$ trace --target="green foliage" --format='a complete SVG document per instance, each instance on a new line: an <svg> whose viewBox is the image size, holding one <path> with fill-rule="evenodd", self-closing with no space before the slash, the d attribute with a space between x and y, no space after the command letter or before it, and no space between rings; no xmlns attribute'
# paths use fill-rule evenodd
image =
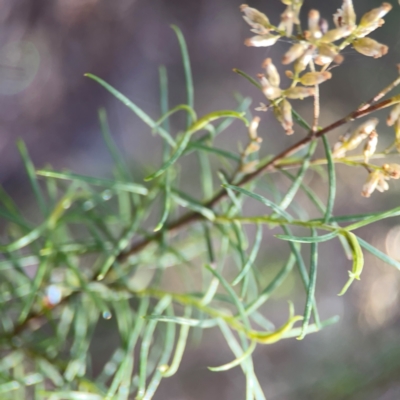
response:
<svg viewBox="0 0 400 400"><path fill-rule="evenodd" d="M259 82L240 70L235 70L263 92L270 104L260 106L261 112L271 108L287 134L292 133L293 120L308 134L282 153L259 160L261 141L257 134L259 119L246 120L251 101L239 98L237 110L214 111L198 119L194 107L194 91L188 52L181 30L173 25L181 49L186 81L186 103L170 108L168 102L168 82L166 68L160 67L160 119L154 120L123 94L95 75L87 74L137 115L164 142L162 165L141 182L134 181L129 166L112 139L105 109L98 110L101 132L114 164L114 179L89 177L68 171L35 170L24 143L19 141L18 146L42 221L36 225L29 221L4 190L0 187L0 211L4 227L0 265L0 350L0 394L3 399L27 398L29 392L39 399L151 399L162 380L178 372L192 329L218 329L232 351L234 361L209 369L215 373L240 366L245 376L247 400L265 398L254 369L252 355L256 347L295 337L301 339L336 322L337 315L320 322L316 296L319 243L339 239L345 255L351 255L353 265L340 296L361 276L364 262L363 249L399 270L400 264L356 235L353 231L383 219L400 215L400 208L375 213L337 216L333 213L338 181L335 174L335 162L365 168L369 175L362 193L367 197L376 189L386 190L386 180L399 178L396 164L372 165L374 137L367 124L331 149L325 134L352 120L399 101L397 97L375 103L396 85L390 85L374 98L343 118L324 128L318 128L319 84L328 67L345 47L351 44L362 54L385 50L371 42L361 42L361 30L370 27L372 15L356 26L347 1L343 11L348 25L354 28L339 46L315 34L310 38L298 28L299 35L293 36L288 25L273 26L265 15L244 5L246 20L259 35L246 44L272 43L275 35L288 37L296 45L313 45L315 63L328 46L333 59L316 71L312 58L302 71L296 57L291 88L279 89L279 81L268 58L266 75ZM305 303L295 307L304 309L303 315L296 315L293 303L289 300L289 319L278 329L259 312L297 266L305 291ZM280 270L268 284L260 283L258 267L263 239L270 229L285 247ZM100 371L94 374L91 365L91 345L97 330L114 329L119 338ZM199 199L180 185L179 160L195 153L200 161L199 186L203 190ZM235 120L245 124L246 148L237 153L213 146L215 137L227 131ZM315 81L307 91L314 97L314 122L308 124L288 102L311 76ZM321 164L326 164L328 180L326 205L303 179ZM165 289L162 278L171 270L181 274L182 289L176 292ZM187 118L182 132L172 135L168 119L177 111L186 111ZM292 182L285 194L268 178L271 173L283 174ZM303 191L320 215L310 219L297 197ZM345 154L365 138L369 141L363 154L355 160ZM323 160L313 159L320 137L326 154ZM287 2L293 19L300 12L301 2ZM245 215L244 204L252 204L259 214ZM202 273L202 281L191 277L194 269ZM291 232L294 227L305 231L298 237ZM302 254L306 251L310 253L308 268ZM246 227L256 225L254 238ZM301 74L307 66L311 70L306 77ZM221 188L214 190L216 175ZM294 57L293 46L286 57ZM295 174L288 172L289 168L298 168ZM278 227L284 234L275 234ZM184 231L185 235L169 234Z"/></svg>

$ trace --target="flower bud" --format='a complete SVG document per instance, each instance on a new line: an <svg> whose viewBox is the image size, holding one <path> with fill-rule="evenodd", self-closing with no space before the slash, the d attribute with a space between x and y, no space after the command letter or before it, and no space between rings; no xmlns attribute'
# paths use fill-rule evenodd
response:
<svg viewBox="0 0 400 400"><path fill-rule="evenodd" d="M323 43L318 46L318 54L316 58L315 59L315 63L318 65L323 65L331 63L338 56L338 52L333 44Z"/></svg>
<svg viewBox="0 0 400 400"><path fill-rule="evenodd" d="M378 58L388 53L388 46L382 44L370 38L365 37L363 38L357 39L352 42L354 49L358 52L364 55L376 58Z"/></svg>
<svg viewBox="0 0 400 400"><path fill-rule="evenodd" d="M260 82L262 87L262 91L267 98L267 99L272 100L276 99L276 98L280 97L282 92L280 88L271 85L267 78L263 76L262 76L260 80Z"/></svg>
<svg viewBox="0 0 400 400"><path fill-rule="evenodd" d="M365 197L370 197L370 196L374 191L376 189L381 192L385 191L389 188L384 175L381 170L376 170L372 172L371 172L368 177L366 182L363 187L362 194Z"/></svg>
<svg viewBox="0 0 400 400"><path fill-rule="evenodd" d="M246 174L254 172L257 168L257 166L259 162L258 160L253 160L246 163L247 164L242 164L240 168L240 172Z"/></svg>
<svg viewBox="0 0 400 400"><path fill-rule="evenodd" d="M290 6L281 14L281 21L278 27L279 30L281 30L285 31L286 36L291 36L293 32L293 26L295 22L295 15Z"/></svg>
<svg viewBox="0 0 400 400"><path fill-rule="evenodd" d="M279 87L280 83L280 76L275 66L272 62L271 58L268 58L264 61L262 66L266 69L266 76L268 80L272 86Z"/></svg>
<svg viewBox="0 0 400 400"><path fill-rule="evenodd" d="M301 57L296 60L294 66L294 70L296 74L299 74L306 69L308 65L312 59L316 48L314 45L309 45L308 48Z"/></svg>
<svg viewBox="0 0 400 400"><path fill-rule="evenodd" d="M384 164L382 168L383 168L384 171L390 178L395 179L399 179L400 177L400 165L398 164L392 163L390 164Z"/></svg>
<svg viewBox="0 0 400 400"><path fill-rule="evenodd" d="M246 39L244 43L246 46L261 47L266 47L274 45L280 37L279 35L265 34L267 35L259 35Z"/></svg>
<svg viewBox="0 0 400 400"><path fill-rule="evenodd" d="M265 28L268 29L271 27L268 17L264 14L253 8L252 8L245 4L244 4L240 6L240 10L245 14L244 17L245 21L250 25L254 27L255 26L260 25Z"/></svg>
<svg viewBox="0 0 400 400"><path fill-rule="evenodd" d="M306 45L303 43L297 43L293 45L292 45L288 51L285 54L282 59L282 64L286 65L289 64L303 55L306 49Z"/></svg>
<svg viewBox="0 0 400 400"><path fill-rule="evenodd" d="M336 27L349 27L353 28L355 27L356 19L356 14L355 14L353 5L352 0L343 0L343 4L341 8L336 11L338 12L333 15L334 22Z"/></svg>
<svg viewBox="0 0 400 400"><path fill-rule="evenodd" d="M315 94L315 90L313 87L309 87L295 86L297 87L290 88L284 91L284 96L290 99L302 99L306 97L312 96Z"/></svg>
<svg viewBox="0 0 400 400"><path fill-rule="evenodd" d="M379 7L374 9L373 9L362 16L361 20L359 25L363 27L367 27L377 22L384 16L392 9L392 5L386 2Z"/></svg>
<svg viewBox="0 0 400 400"><path fill-rule="evenodd" d="M393 126L396 121L400 118L400 103L398 103L392 108L388 116L386 121L388 126Z"/></svg>
<svg viewBox="0 0 400 400"><path fill-rule="evenodd" d="M279 106L274 108L274 113L276 117L281 124L287 135L291 135L294 131L293 132L292 109L291 105L285 98L279 105Z"/></svg>
<svg viewBox="0 0 400 400"><path fill-rule="evenodd" d="M368 137L368 139L364 148L364 160L367 164L371 156L375 153L378 141L378 134L374 130Z"/></svg>
<svg viewBox="0 0 400 400"><path fill-rule="evenodd" d="M347 26L343 26L338 28L330 30L325 34L323 35L321 39L320 39L322 43L329 43L334 42L350 35L353 29Z"/></svg>
<svg viewBox="0 0 400 400"><path fill-rule="evenodd" d="M312 86L317 85L329 79L331 79L332 75L330 72L326 71L321 71L323 72L309 72L303 75L300 79L301 84L305 85L306 86Z"/></svg>
<svg viewBox="0 0 400 400"><path fill-rule="evenodd" d="M255 140L258 138L257 131L259 125L260 119L261 118L257 116L253 118L249 126L248 131L249 135L251 140Z"/></svg>
<svg viewBox="0 0 400 400"><path fill-rule="evenodd" d="M318 10L311 9L308 15L308 25L309 31L311 34L313 38L318 39L322 37L322 33L319 24L320 18L320 14Z"/></svg>

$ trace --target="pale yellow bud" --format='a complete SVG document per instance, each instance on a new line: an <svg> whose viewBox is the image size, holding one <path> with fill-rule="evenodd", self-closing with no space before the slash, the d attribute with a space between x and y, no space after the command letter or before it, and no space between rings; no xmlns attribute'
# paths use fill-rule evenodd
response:
<svg viewBox="0 0 400 400"><path fill-rule="evenodd" d="M290 6L281 14L281 21L278 27L279 30L281 30L285 31L286 36L291 36L293 32L293 26L295 22L295 15Z"/></svg>
<svg viewBox="0 0 400 400"><path fill-rule="evenodd" d="M370 118L364 123L359 126L353 131L352 136L353 137L360 136L364 136L363 139L364 139L370 134L374 131L379 121L377 118Z"/></svg>
<svg viewBox="0 0 400 400"><path fill-rule="evenodd" d="M392 108L388 116L386 121L388 126L393 126L396 121L399 120L400 116L400 103L398 103Z"/></svg>
<svg viewBox="0 0 400 400"><path fill-rule="evenodd" d="M371 172L368 177L366 182L363 187L362 194L365 197L370 197L370 196L374 191L376 189L381 192L382 192L389 189L388 185L382 172L383 171L376 170L372 172Z"/></svg>
<svg viewBox="0 0 400 400"><path fill-rule="evenodd" d="M280 37L280 36L276 35L269 34L265 35L258 35L251 38L246 39L244 43L246 46L261 47L266 47L274 45Z"/></svg>
<svg viewBox="0 0 400 400"><path fill-rule="evenodd" d="M365 37L363 38L357 39L352 42L354 49L358 52L364 55L376 58L378 58L388 53L388 46L382 44L370 38Z"/></svg>
<svg viewBox="0 0 400 400"><path fill-rule="evenodd" d="M378 135L374 130L368 137L368 139L364 148L364 160L367 164L371 156L375 153L378 141Z"/></svg>
<svg viewBox="0 0 400 400"><path fill-rule="evenodd" d="M314 45L310 45L301 57L296 60L294 66L294 71L298 74L305 70L312 59L316 48Z"/></svg>
<svg viewBox="0 0 400 400"><path fill-rule="evenodd" d="M257 135L257 130L259 125L260 119L261 118L257 116L253 118L250 124L248 129L249 135L252 140L256 140L258 136Z"/></svg>
<svg viewBox="0 0 400 400"><path fill-rule="evenodd" d="M384 2L380 7L373 9L362 16L360 23L360 26L365 27L367 27L377 22L384 16L392 9L392 5L388 3Z"/></svg>
<svg viewBox="0 0 400 400"><path fill-rule="evenodd" d="M332 75L331 73L327 71L322 71L324 72L309 72L303 75L300 79L301 84L305 85L306 86L312 86L320 84L325 81L329 79L331 79Z"/></svg>
<svg viewBox="0 0 400 400"><path fill-rule="evenodd" d="M298 58L302 56L306 49L306 45L303 43L297 43L293 45L292 45L288 51L285 54L282 59L282 64L286 65L292 62Z"/></svg>
<svg viewBox="0 0 400 400"><path fill-rule="evenodd" d="M338 52L333 44L323 43L319 45L318 46L318 54L316 58L315 59L315 63L318 65L323 65L331 63L338 56Z"/></svg>
<svg viewBox="0 0 400 400"><path fill-rule="evenodd" d="M345 26L353 28L355 27L356 18L356 14L355 14L353 5L352 0L344 0L343 3L342 8L337 10L337 11L333 16L334 22L336 27L345 27Z"/></svg>
<svg viewBox="0 0 400 400"><path fill-rule="evenodd" d="M272 86L279 87L280 83L280 76L275 66L272 62L271 58L268 58L264 61L262 66L266 69L266 76L268 80Z"/></svg>
<svg viewBox="0 0 400 400"><path fill-rule="evenodd" d="M260 80L261 85L262 87L262 91L267 98L267 99L272 100L276 99L276 98L280 97L282 92L280 88L271 85L267 78L263 75Z"/></svg>
<svg viewBox="0 0 400 400"><path fill-rule="evenodd" d="M253 8L252 8L245 4L244 4L240 6L240 10L245 14L244 18L248 24L252 26L257 25L255 26L260 25L268 29L270 28L270 23L268 17L264 14Z"/></svg>
<svg viewBox="0 0 400 400"><path fill-rule="evenodd" d="M325 34L323 36L320 41L323 43L330 43L341 39L346 37L350 35L353 29L347 26L343 26L338 28L330 30Z"/></svg>
<svg viewBox="0 0 400 400"><path fill-rule="evenodd" d="M291 135L294 131L293 132L292 109L291 105L285 98L279 105L279 107L275 107L274 112L278 120L281 124L287 135Z"/></svg>
<svg viewBox="0 0 400 400"><path fill-rule="evenodd" d="M284 91L284 96L290 99L302 99L306 97L312 96L315 94L315 90L313 87L309 87L295 86L297 87L290 88Z"/></svg>
<svg viewBox="0 0 400 400"><path fill-rule="evenodd" d="M243 154L246 156L248 156L248 155L256 152L259 151L260 147L259 143L263 140L260 140L260 142L256 141L251 141L247 147L246 148ZM259 139L261 139L260 137Z"/></svg>
<svg viewBox="0 0 400 400"><path fill-rule="evenodd" d="M318 39L322 37L322 33L319 24L320 19L320 15L319 11L313 9L312 11L311 9L308 15L308 25L309 31L311 34L313 38Z"/></svg>
<svg viewBox="0 0 400 400"><path fill-rule="evenodd" d="M388 176L393 179L399 179L400 177L400 165L398 164L393 163L389 164L385 164L383 165L383 169Z"/></svg>

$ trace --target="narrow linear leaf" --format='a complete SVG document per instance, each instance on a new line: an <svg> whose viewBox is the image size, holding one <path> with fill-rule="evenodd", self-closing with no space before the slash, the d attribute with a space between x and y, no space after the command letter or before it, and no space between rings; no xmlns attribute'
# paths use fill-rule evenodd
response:
<svg viewBox="0 0 400 400"><path fill-rule="evenodd" d="M262 88L260 83L258 82L253 78L243 71L239 69L235 68L234 67L233 72L234 72L248 80L248 81L256 87L261 90Z"/></svg>
<svg viewBox="0 0 400 400"><path fill-rule="evenodd" d="M247 349L248 350L244 351L242 355L234 360L226 364L216 367L208 367L208 369L215 372L220 371L226 371L231 369L239 365L247 358L251 356L251 355L254 351L257 345L257 342L253 341Z"/></svg>
<svg viewBox="0 0 400 400"><path fill-rule="evenodd" d="M98 110L98 114L102 136L108 150L114 162L114 163L120 174L125 179L129 181L131 178L128 166L127 166L123 156L117 147L112 137L109 126L108 122L107 113L104 107Z"/></svg>
<svg viewBox="0 0 400 400"><path fill-rule="evenodd" d="M271 282L260 294L257 299L248 305L245 310L248 315L252 314L256 310L263 304L266 302L271 295L283 282L292 270L296 260L296 259L292 252L288 260L284 266L275 277Z"/></svg>
<svg viewBox="0 0 400 400"><path fill-rule="evenodd" d="M375 222L380 221L384 219L400 215L400 207L397 207L390 210L379 213L374 213L373 215L351 225L346 226L345 230L351 231L357 229Z"/></svg>
<svg viewBox="0 0 400 400"><path fill-rule="evenodd" d="M307 335L311 333L315 333L326 327L336 323L340 320L340 316L335 316L321 322L320 325L312 324L308 325L306 333ZM297 337L301 334L302 327L298 327L290 330L286 332L282 335L282 339Z"/></svg>
<svg viewBox="0 0 400 400"><path fill-rule="evenodd" d="M284 211L288 206L289 206L293 200L299 188L308 169L310 163L310 159L314 153L317 145L317 140L315 140L310 143L308 151L298 172L296 177L291 186L287 191L285 195L279 205Z"/></svg>
<svg viewBox="0 0 400 400"><path fill-rule="evenodd" d="M261 244L263 231L262 226L261 224L257 224L257 230L255 239L253 247L251 251L248 259L240 272L237 276L232 283L233 286L237 285L243 278L248 272L249 270L252 266L253 265L258 253Z"/></svg>
<svg viewBox="0 0 400 400"><path fill-rule="evenodd" d="M138 194L145 195L149 194L147 188L142 185L128 182L116 181L109 179L95 178L70 172L57 172L49 170L40 170L36 172L39 175L52 178L84 182L93 185L106 187L112 189L118 190L122 190Z"/></svg>
<svg viewBox="0 0 400 400"><path fill-rule="evenodd" d="M223 184L222 186L233 190L248 196L254 199L271 208L278 214L285 218L289 222L293 220L293 219L290 214L289 214L280 207L271 201L260 195L251 192L238 186L231 185L227 184Z"/></svg>
<svg viewBox="0 0 400 400"><path fill-rule="evenodd" d="M233 289L229 284L222 276L219 272L213 269L208 266L206 266L207 270L211 272L220 282L221 284L230 296L237 309L245 327L248 330L250 327L248 318L245 312L245 310L243 304Z"/></svg>
<svg viewBox="0 0 400 400"><path fill-rule="evenodd" d="M353 262L352 271L349 271L349 279L341 291L338 295L340 296L344 295L352 283L355 279L360 280L360 276L363 269L364 263L364 258L362 250L356 236L351 232L345 231L343 234L346 239L347 239L350 246L352 250L353 256Z"/></svg>
<svg viewBox="0 0 400 400"><path fill-rule="evenodd" d="M273 236L279 239L289 241L301 243L315 243L324 242L332 239L339 235L339 231L334 231L332 232L324 235L307 237L301 237L285 235L278 234Z"/></svg>
<svg viewBox="0 0 400 400"><path fill-rule="evenodd" d="M156 320L160 322L175 323L173 324L186 325L193 327L210 328L217 325L217 319L202 320L194 319L179 317L174 316L174 317L162 315L151 314L144 318L151 320Z"/></svg>
<svg viewBox="0 0 400 400"><path fill-rule="evenodd" d="M206 208L203 204L196 200L192 198L188 195L174 188L171 193L172 196L177 203L182 206L190 209L202 215L206 218L211 221L215 221L215 216L214 212L210 209Z"/></svg>
<svg viewBox="0 0 400 400"><path fill-rule="evenodd" d="M324 134L322 138L327 160L328 175L329 181L329 185L328 198L324 220L325 224L329 222L332 215L336 193L336 181L335 166L332 155L328 140Z"/></svg>
<svg viewBox="0 0 400 400"><path fill-rule="evenodd" d="M384 262L394 267L399 270L400 270L400 262L397 261L390 257L359 237L357 237L357 240L362 247L369 252Z"/></svg>
<svg viewBox="0 0 400 400"><path fill-rule="evenodd" d="M174 31L178 39L179 44L182 57L183 64L185 77L186 89L187 100L187 104L192 108L194 107L194 88L189 56L187 47L186 42L182 33L179 27L175 25L171 25L171 27ZM193 119L188 116L187 123L188 128L193 121Z"/></svg>
<svg viewBox="0 0 400 400"><path fill-rule="evenodd" d="M163 377L170 377L174 375L177 371L181 362L184 350L186 346L187 339L190 328L190 325L182 325L180 331L179 337L177 343L175 353L172 361L169 367L162 373ZM184 318L190 318L191 314L191 308L189 306L185 308Z"/></svg>
<svg viewBox="0 0 400 400"><path fill-rule="evenodd" d="M238 154L225 150L219 148L213 147L208 146L197 141L194 141L189 144L188 149L195 149L200 150L226 158L234 161L239 162L241 161L241 157Z"/></svg>
<svg viewBox="0 0 400 400"><path fill-rule="evenodd" d="M189 143L190 139L194 133L203 129L211 122L217 119L225 117L232 117L237 118L241 120L248 126L248 121L244 118L242 114L235 111L225 110L220 111L216 111L208 114L204 116L192 124L188 129L183 135L170 158L161 166L159 170L148 176L143 180L150 181L163 174L170 166L174 164L177 160L183 153L187 147Z"/></svg>
<svg viewBox="0 0 400 400"><path fill-rule="evenodd" d="M160 127L156 127L155 121L149 117L146 113L125 96L106 82L100 78L92 74L88 73L83 75L97 82L131 110L145 123L151 128L156 128L157 131L164 140L170 144L170 146L175 147L175 141L170 135L167 131Z"/></svg>
<svg viewBox="0 0 400 400"><path fill-rule="evenodd" d="M311 315L313 304L316 304L315 297L315 292L317 272L318 258L318 253L317 242L312 242L310 248L310 262L309 285L307 291L307 296L305 309L304 316L301 333L297 340L301 340L306 336L307 329ZM316 230L312 229L313 236L316 236Z"/></svg>
<svg viewBox="0 0 400 400"><path fill-rule="evenodd" d="M302 320L304 316L296 316L294 313L294 308L293 303L289 302L289 317L286 323L284 324L274 332L269 332L249 331L247 334L250 339L258 342L264 344L271 344L275 343L279 341L283 338L284 333L291 330L295 322Z"/></svg>
<svg viewBox="0 0 400 400"><path fill-rule="evenodd" d="M47 212L46 203L37 179L34 166L29 156L28 151L24 142L20 138L17 142L17 146L19 151L27 173L31 185L38 204L40 210L43 216L45 216Z"/></svg>
<svg viewBox="0 0 400 400"><path fill-rule="evenodd" d="M156 127L152 129L154 129L154 130L171 116L175 113L182 110L187 112L189 116L189 120L194 122L198 119L196 113L192 107L185 104L181 104L163 114L161 118L160 119L156 121Z"/></svg>

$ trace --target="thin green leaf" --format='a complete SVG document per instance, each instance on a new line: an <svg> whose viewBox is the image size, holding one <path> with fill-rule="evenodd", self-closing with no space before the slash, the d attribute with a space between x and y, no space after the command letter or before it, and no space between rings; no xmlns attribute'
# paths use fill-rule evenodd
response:
<svg viewBox="0 0 400 400"><path fill-rule="evenodd" d="M315 333L328 326L336 323L340 320L340 316L335 316L323 321L317 326L316 324L312 324L308 325L306 332L307 335L311 333ZM299 327L295 328L292 328L290 331L286 332L282 335L282 339L286 339L290 338L297 337L301 334L302 328L303 327Z"/></svg>
<svg viewBox="0 0 400 400"><path fill-rule="evenodd" d="M279 272L271 282L259 295L255 300L246 307L245 311L249 315L259 308L263 304L268 300L271 295L283 282L292 270L296 260L295 254L291 253L289 258L285 265Z"/></svg>
<svg viewBox="0 0 400 400"><path fill-rule="evenodd" d="M184 70L185 76L186 89L187 99L187 103L192 109L194 106L194 89L189 56L187 46L183 35L179 27L175 25L171 25L171 27L174 31L178 39L179 44L181 52ZM187 127L189 127L193 121L188 115L187 123Z"/></svg>
<svg viewBox="0 0 400 400"><path fill-rule="evenodd" d="M146 382L148 363L149 349L151 344L153 340L153 336L158 320L154 319L149 321L144 331L140 352L139 379L137 394L137 399L142 399L145 393L146 386ZM160 314L168 307L171 302L171 296L164 296L158 303L154 308L154 314Z"/></svg>
<svg viewBox="0 0 400 400"><path fill-rule="evenodd" d="M163 211L159 222L155 228L154 227L154 232L156 232L162 229L168 218L171 208L171 184L169 174L166 174L165 181L164 201L163 206Z"/></svg>
<svg viewBox="0 0 400 400"><path fill-rule="evenodd" d="M258 254L259 249L261 244L262 238L263 229L261 224L257 224L257 230L255 239L253 247L251 251L248 259L240 272L234 280L233 279L232 285L234 286L239 283L248 272L254 263L255 260Z"/></svg>
<svg viewBox="0 0 400 400"><path fill-rule="evenodd" d="M317 140L315 140L310 143L308 151L305 157L296 177L291 186L287 191L285 195L279 205L280 208L284 210L290 205L294 198L301 184L306 172L308 169L310 163L310 159L314 153L317 145Z"/></svg>
<svg viewBox="0 0 400 400"><path fill-rule="evenodd" d="M307 291L307 296L305 309L304 316L301 333L298 339L301 340L305 337L311 314L313 304L316 304L315 297L315 292L317 272L318 258L318 250L316 241L311 243L310 265L309 284ZM315 237L317 233L315 229L312 229L313 236Z"/></svg>
<svg viewBox="0 0 400 400"><path fill-rule="evenodd" d="M67 180L78 181L84 182L93 185L105 187L116 190L116 191L121 190L143 195L148 195L148 189L142 185L134 183L117 181L109 179L96 178L83 175L77 174L70 172L57 172L49 170L39 170L36 174L47 177Z"/></svg>
<svg viewBox="0 0 400 400"><path fill-rule="evenodd" d="M273 209L276 213L280 215L288 221L292 221L293 219L290 214L289 214L276 204L260 195L251 192L238 186L231 185L227 184L222 184L223 187L231 189L248 196L256 200Z"/></svg>
<svg viewBox="0 0 400 400"><path fill-rule="evenodd" d="M246 79L252 84L256 87L261 90L262 88L260 83L258 82L253 78L243 71L239 69L235 68L234 67L233 72L234 72L240 75Z"/></svg>
<svg viewBox="0 0 400 400"><path fill-rule="evenodd" d="M150 314L144 318L151 320L156 320L160 322L164 322L177 324L182 325L187 325L191 327L199 327L204 329L214 327L217 323L216 319L203 320L186 318L174 316L173 317L169 316L162 315Z"/></svg>
<svg viewBox="0 0 400 400"><path fill-rule="evenodd" d="M360 245L366 250L384 262L394 267L399 270L400 270L400 263L379 250L370 244L359 237L356 237Z"/></svg>
<svg viewBox="0 0 400 400"><path fill-rule="evenodd" d="M247 350L243 352L241 356L230 362L226 364L216 367L208 367L208 369L215 372L220 371L226 371L231 369L239 365L247 358L251 356L251 355L254 351L257 345L257 342L253 341L247 349Z"/></svg>
<svg viewBox="0 0 400 400"><path fill-rule="evenodd" d="M176 147L174 152L168 160L161 166L159 170L148 176L143 180L150 181L163 174L170 166L174 164L183 153L187 147L189 143L190 139L194 133L203 129L211 122L217 119L225 117L233 117L242 120L248 127L248 121L244 118L242 114L235 111L226 110L222 110L209 113L193 123L183 135Z"/></svg>
<svg viewBox="0 0 400 400"><path fill-rule="evenodd" d="M360 276L363 269L364 263L364 258L362 250L356 236L352 232L344 231L343 235L347 240L352 250L353 258L353 262L352 271L349 271L349 279L341 291L338 295L340 296L344 295L352 283L355 279L360 280Z"/></svg>
<svg viewBox="0 0 400 400"><path fill-rule="evenodd" d="M208 266L206 266L207 270L210 272L219 280L221 284L230 296L237 309L245 327L248 330L250 327L248 318L245 312L245 310L242 302L237 295L233 289L229 284L222 276L219 272L213 269Z"/></svg>
<svg viewBox="0 0 400 400"><path fill-rule="evenodd" d="M345 227L346 230L351 231L378 221L388 218L400 215L400 207L397 207L390 210L379 213L373 214L373 215L351 225Z"/></svg>
<svg viewBox="0 0 400 400"><path fill-rule="evenodd" d="M283 235L279 234L275 235L274 236L282 240L290 241L294 242L303 243L315 243L324 242L332 239L339 235L339 231L334 231L332 232L324 235L307 237L302 237Z"/></svg>
<svg viewBox="0 0 400 400"><path fill-rule="evenodd" d="M130 172L128 167L121 153L117 147L113 139L110 131L107 117L107 113L104 107L98 110L98 114L100 125L101 131L103 139L116 166L121 176L123 176L125 180L130 180L131 178Z"/></svg>
<svg viewBox="0 0 400 400"><path fill-rule="evenodd" d="M304 287L307 291L310 283L309 275L306 268L304 262L303 258L300 251L300 247L296 243L289 241L289 245L292 253L295 256L301 279ZM320 323L320 320L318 311L317 306L315 302L313 302L313 317L315 322L318 327ZM285 226L281 226L287 236L293 236L289 227Z"/></svg>
<svg viewBox="0 0 400 400"><path fill-rule="evenodd" d="M157 131L164 140L170 144L170 146L175 147L175 141L170 135L167 131L160 127L156 127L156 122L152 119L142 110L130 100L120 92L100 78L92 74L88 73L83 75L92 79L97 82L107 90L130 109L144 122L151 128L156 128Z"/></svg>
<svg viewBox="0 0 400 400"><path fill-rule="evenodd" d="M218 155L225 158L233 160L237 162L241 162L241 158L240 155L233 153L229 151L214 147L211 147L203 144L197 141L194 141L189 144L188 149L190 149L194 148L195 149L204 151L209 153Z"/></svg>
<svg viewBox="0 0 400 400"><path fill-rule="evenodd" d="M20 139L17 142L17 146L24 164L30 182L39 207L43 216L47 215L47 210L46 203L37 179L34 166L29 156L25 143Z"/></svg>
<svg viewBox="0 0 400 400"><path fill-rule="evenodd" d="M177 106L163 114L161 118L160 119L156 121L156 127L152 129L154 129L154 130L165 121L172 115L177 112L182 110L188 112L186 113L190 116L188 120L193 121L193 122L197 120L197 116L195 110L194 112L193 108L185 104L182 104Z"/></svg>
<svg viewBox="0 0 400 400"><path fill-rule="evenodd" d="M201 214L206 218L211 221L215 221L215 216L214 212L210 209L206 208L203 204L196 200L192 198L188 195L176 189L172 189L171 195L179 205L190 209Z"/></svg>
<svg viewBox="0 0 400 400"><path fill-rule="evenodd" d="M329 181L329 187L328 200L324 220L325 223L329 223L332 214L336 192L336 180L335 167L331 151L328 140L324 134L322 138L326 155Z"/></svg>
<svg viewBox="0 0 400 400"><path fill-rule="evenodd" d="M184 350L186 346L187 339L190 327L189 325L182 325L180 331L179 337L177 343L175 353L172 361L170 365L167 370L162 373L163 377L169 377L175 374L177 371L181 362ZM185 309L184 318L190 318L191 312L191 307L186 307Z"/></svg>

